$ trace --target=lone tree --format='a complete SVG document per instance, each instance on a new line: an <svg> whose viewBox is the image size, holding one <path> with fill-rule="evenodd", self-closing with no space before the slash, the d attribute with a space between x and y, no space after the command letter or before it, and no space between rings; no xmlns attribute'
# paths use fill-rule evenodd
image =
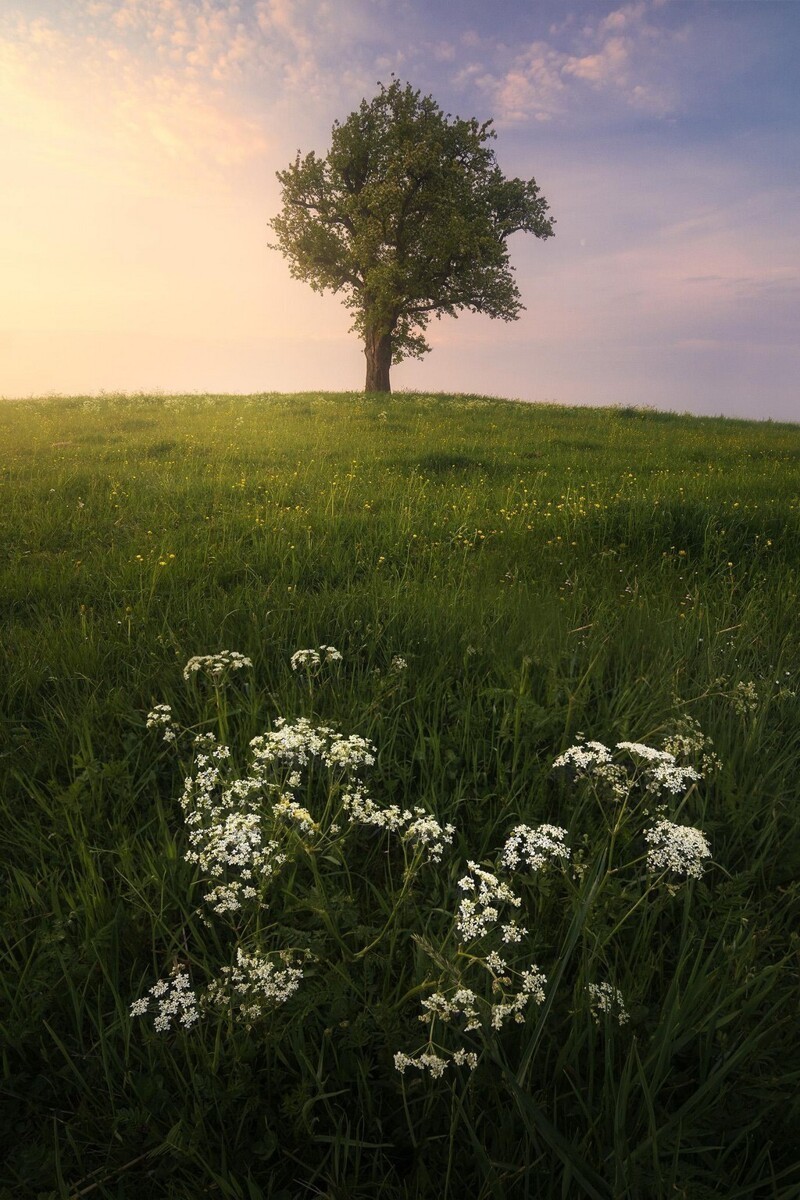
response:
<svg viewBox="0 0 800 1200"><path fill-rule="evenodd" d="M467 309L511 321L524 309L508 263L506 239L519 230L546 239L554 234L547 205L534 180L504 179L488 141L496 137L489 121L449 119L432 99L395 80L369 103L365 99L343 124L334 122L329 155L320 160L313 151L276 175L282 187L283 211L268 223L278 238L271 248L280 250L288 260L292 277L307 281L315 291L343 291L345 304L356 314L352 328L365 340L366 392L390 392L390 366L409 356L420 357L430 349L422 334L431 316Z"/></svg>

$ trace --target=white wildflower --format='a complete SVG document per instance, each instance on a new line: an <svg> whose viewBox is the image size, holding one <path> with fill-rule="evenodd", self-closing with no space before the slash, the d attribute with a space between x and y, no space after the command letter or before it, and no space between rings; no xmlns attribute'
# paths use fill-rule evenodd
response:
<svg viewBox="0 0 800 1200"><path fill-rule="evenodd" d="M175 741L180 730L172 718L172 710L170 704L158 704L147 714L146 728L150 729L159 728L163 730L162 739L168 743Z"/></svg>
<svg viewBox="0 0 800 1200"><path fill-rule="evenodd" d="M435 862L440 861L446 844L451 844L455 833L455 828L451 823L443 826L432 816L425 813L422 808L414 807L414 819L409 822L402 836L416 846L426 848L428 860Z"/></svg>
<svg viewBox="0 0 800 1200"><path fill-rule="evenodd" d="M195 656L189 659L183 670L183 677L187 680L193 675L199 673L205 674L216 680L220 679L227 671L239 670L253 665L251 659L236 651L222 651L215 654Z"/></svg>
<svg viewBox="0 0 800 1200"><path fill-rule="evenodd" d="M407 661L402 655L394 655L390 664L390 671L397 673L401 673L407 669L408 665Z"/></svg>
<svg viewBox="0 0 800 1200"><path fill-rule="evenodd" d="M310 813L289 795L284 794L275 804L273 809L274 815L297 827L298 832L302 835L311 836L318 832L319 826L314 820Z"/></svg>
<svg viewBox="0 0 800 1200"><path fill-rule="evenodd" d="M491 1027L497 1030L502 1028L506 1020L510 1017L518 1024L525 1023L525 1011L531 1001L540 1005L545 999L544 989L548 978L533 964L521 973L521 984L517 990L506 993L501 1001L491 1005ZM502 990L501 985L504 981L495 979L494 984L495 990Z"/></svg>
<svg viewBox="0 0 800 1200"><path fill-rule="evenodd" d="M154 1028L159 1032L167 1032L173 1025L189 1029L200 1019L200 1012L197 1005L197 996L192 988L188 973L178 967L167 980L160 980L151 988L147 996L133 1002L130 1009L131 1016L142 1016L151 1011L151 1005L155 1003L155 1013Z"/></svg>
<svg viewBox="0 0 800 1200"><path fill-rule="evenodd" d="M613 761L611 750L600 741L584 741L582 735L578 735L579 741L567 750L554 761L553 769L565 769L579 779L589 778L606 791L614 801L622 801L628 793L630 786L630 781L626 772L621 766Z"/></svg>
<svg viewBox="0 0 800 1200"><path fill-rule="evenodd" d="M520 898L515 895L507 884L500 881L497 876L483 869L477 863L469 861L467 865L469 873L458 880L458 888L473 895L466 896L460 901L456 923L457 928L466 941L473 941L485 935L499 917L499 909L496 905L507 903L517 907L521 904Z"/></svg>
<svg viewBox="0 0 800 1200"><path fill-rule="evenodd" d="M326 750L332 730L325 726L313 726L307 718L302 717L289 724L283 717L275 720L275 729L252 739L250 743L254 769L262 771L272 764L287 768L296 776L297 768L307 766L312 759L322 757Z"/></svg>
<svg viewBox="0 0 800 1200"><path fill-rule="evenodd" d="M235 966L222 968L219 978L209 986L206 996L210 1003L216 1005L230 1004L247 1023L263 1015L266 1008L273 1008L286 1002L297 990L303 977L303 970L292 961L292 956L284 952L281 956L284 965L278 966L265 955L257 954L248 955L238 947Z"/></svg>
<svg viewBox="0 0 800 1200"><path fill-rule="evenodd" d="M403 811L396 804L382 809L366 794L363 788L357 787L342 794L342 808L351 823L369 825L395 832L403 828L411 814Z"/></svg>
<svg viewBox="0 0 800 1200"><path fill-rule="evenodd" d="M170 704L158 704L147 715L147 719L146 726L148 729L172 723L172 710Z"/></svg>
<svg viewBox="0 0 800 1200"><path fill-rule="evenodd" d="M527 928L518 924L514 921L501 925L501 933L502 941L507 944L519 943L528 932Z"/></svg>
<svg viewBox="0 0 800 1200"><path fill-rule="evenodd" d="M662 761L652 766L647 773L646 790L651 793L656 793L663 790L675 795L685 791L690 784L701 779L701 775L692 766L680 766L666 761Z"/></svg>
<svg viewBox="0 0 800 1200"><path fill-rule="evenodd" d="M450 1023L462 1015L465 1019L464 1031L477 1030L480 1026L476 994L470 989L461 987L457 989L449 999L441 993L435 993L422 1001L422 1006L426 1011L418 1018L423 1022L430 1022L433 1018L437 1017L446 1023Z"/></svg>
<svg viewBox="0 0 800 1200"><path fill-rule="evenodd" d="M321 661L320 656L318 651L314 649L302 649L293 653L290 660L292 669L295 671L300 670L313 671L320 667Z"/></svg>
<svg viewBox="0 0 800 1200"><path fill-rule="evenodd" d="M699 722L687 714L677 722L673 731L664 740L664 749L673 754L676 758L699 757L699 767L702 777L714 771L720 769L722 764L718 756L713 751L713 740L702 732Z"/></svg>
<svg viewBox="0 0 800 1200"><path fill-rule="evenodd" d="M623 741L617 744L617 748L628 752L646 763L644 774L646 790L652 794L663 790L677 795L685 790L691 783L699 780L701 776L692 766L681 766L677 764L673 753L668 750L659 750L641 743Z"/></svg>
<svg viewBox="0 0 800 1200"><path fill-rule="evenodd" d="M612 761L611 751L603 744L597 741L585 741L572 746L556 759L553 764L553 768L571 768L579 772L586 772L596 765Z"/></svg>
<svg viewBox="0 0 800 1200"><path fill-rule="evenodd" d="M400 1074L404 1074L407 1067L416 1065L413 1058L401 1051L397 1051L394 1056L394 1062L395 1068Z"/></svg>
<svg viewBox="0 0 800 1200"><path fill-rule="evenodd" d="M496 975L502 975L506 973L508 969L507 961L502 958L498 952L493 950L486 957L485 962L490 971Z"/></svg>
<svg viewBox="0 0 800 1200"><path fill-rule="evenodd" d="M186 860L198 864L213 885L203 898L218 913L237 911L244 901L253 897L255 884L262 885L269 881L286 860L286 855L280 851L277 841L266 839L260 812L210 806L188 817L190 847L185 855Z"/></svg>
<svg viewBox="0 0 800 1200"><path fill-rule="evenodd" d="M620 1025L625 1024L629 1019L622 994L619 990L606 982L588 984L588 991L592 1016L600 1024L602 1019L601 1014L607 1014L616 1018Z"/></svg>
<svg viewBox="0 0 800 1200"><path fill-rule="evenodd" d="M644 759L649 762L655 762L674 763L675 759L673 754L667 751L654 748L641 743L627 741L617 742L617 749L626 750L636 756Z"/></svg>
<svg viewBox="0 0 800 1200"><path fill-rule="evenodd" d="M522 972L522 980L521 993L531 999L536 1003L543 1003L545 999L544 987L547 982L546 976L540 971L536 965L531 965L531 967Z"/></svg>
<svg viewBox="0 0 800 1200"><path fill-rule="evenodd" d="M476 1053L465 1051L462 1047L453 1052L452 1061L457 1065L467 1065L471 1070L475 1070L478 1064L478 1057Z"/></svg>
<svg viewBox="0 0 800 1200"><path fill-rule="evenodd" d="M326 750L322 752L323 760L329 767L343 771L354 770L360 766L375 764L376 747L359 735L352 734L348 736L335 736Z"/></svg>
<svg viewBox="0 0 800 1200"><path fill-rule="evenodd" d="M757 688L754 681L740 681L735 686L730 697L734 711L740 716L745 716L757 709L759 701Z"/></svg>
<svg viewBox="0 0 800 1200"><path fill-rule="evenodd" d="M702 831L696 828L674 824L666 819L659 819L651 829L645 831L644 837L648 844L647 861L648 870L655 872L669 871L688 877L701 878L703 873L703 860L711 857L710 845Z"/></svg>
<svg viewBox="0 0 800 1200"><path fill-rule="evenodd" d="M301 649L293 653L290 660L293 671L303 670L309 674L316 674L323 663L338 662L342 660L342 654L335 646L323 645L318 648Z"/></svg>
<svg viewBox="0 0 800 1200"><path fill-rule="evenodd" d="M421 1054L414 1058L399 1051L395 1056L395 1067L402 1075L408 1067L414 1067L423 1071L427 1070L433 1078L441 1078L444 1074L448 1060L430 1051Z"/></svg>
<svg viewBox="0 0 800 1200"><path fill-rule="evenodd" d="M502 862L509 868L516 868L521 861L533 870L538 870L550 860L570 858L570 849L563 844L568 832L565 829L544 823L533 828L523 824L514 828L506 841L501 856Z"/></svg>

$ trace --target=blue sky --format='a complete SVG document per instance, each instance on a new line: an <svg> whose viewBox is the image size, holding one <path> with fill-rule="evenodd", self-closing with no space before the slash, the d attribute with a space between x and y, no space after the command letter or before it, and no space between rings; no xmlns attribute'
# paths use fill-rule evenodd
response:
<svg viewBox="0 0 800 1200"><path fill-rule="evenodd" d="M392 74L435 97L445 112L495 121L497 162L510 176L535 177L556 219L556 236L543 243L519 233L508 244L526 311L510 324L467 313L430 324L431 354L392 369L394 390L466 391L575 404L641 404L695 412L800 420L800 87L800 3L790 0L634 0L630 3L496 0L257 0L225 4L211 0L7 0L0 14L0 149L6 169L0 228L0 396L161 388L165 391L345 390L363 387L364 356L342 304L292 279L280 254L269 250L267 222L280 208L275 171L288 165L297 150L326 152L334 119L343 119Z"/></svg>

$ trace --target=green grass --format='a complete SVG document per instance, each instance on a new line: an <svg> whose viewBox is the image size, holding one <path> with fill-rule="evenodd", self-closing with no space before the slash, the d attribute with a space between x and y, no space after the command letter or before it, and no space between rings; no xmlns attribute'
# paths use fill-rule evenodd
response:
<svg viewBox="0 0 800 1200"><path fill-rule="evenodd" d="M798 1011L800 427L624 409L570 409L461 396L298 395L41 399L0 405L3 967L0 977L0 1039L3 1055L0 1197L117 1198L476 1197L793 1200L800 1191ZM166 747L144 721L155 703L169 703L182 726L224 730L240 772L249 740L281 717L308 716L376 744L369 792L380 805L420 806L457 830L439 865L419 862L398 838L358 829L325 857L296 844L265 914L202 919L202 873L189 863L179 796L193 760L188 742ZM463 967L451 917L467 859L491 865L515 824L565 826L579 863L516 881L536 963L548 975L545 1004L531 1006L524 1024L441 1039L479 1054L476 1071L450 1067L441 1079L393 1069L395 1051L417 1051L430 1030L418 1020L421 999ZM643 805L621 811L551 768L577 737L659 744L687 715L711 738L722 767L672 802L673 818L704 830L714 855L702 878L670 889L643 870ZM249 1030L229 1012L211 1015L194 1030L160 1034L128 1009L177 961L203 986L240 944L276 948L292 938L315 951L297 994ZM214 694L181 676L188 658L233 648L253 660L214 704ZM582 999L588 983L608 976L624 993L631 1020L595 1023ZM344 660L308 684L288 663L297 648L334 644ZM308 808L338 796L318 771L307 785Z"/></svg>

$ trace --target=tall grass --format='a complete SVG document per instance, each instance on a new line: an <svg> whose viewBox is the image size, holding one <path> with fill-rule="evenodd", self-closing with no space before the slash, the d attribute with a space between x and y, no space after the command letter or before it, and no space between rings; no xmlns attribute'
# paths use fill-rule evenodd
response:
<svg viewBox="0 0 800 1200"><path fill-rule="evenodd" d="M641 411L527 407L479 397L308 395L58 398L0 405L0 540L2 560L2 836L4 968L0 976L5 1151L0 1196L63 1197L505 1197L795 1197L800 1189L797 929L798 895L800 428ZM189 740L171 748L145 727L148 710L167 702L181 726L223 733L242 772L250 738L301 715L376 745L369 792L382 806L420 807L457 830L440 863L417 864L405 895L401 840L362 830L314 876L303 846L261 918L218 920L202 910L202 872L186 860L187 836L179 799L193 760ZM568 829L573 858L518 886L536 960L549 982L522 1024L463 1036L478 1068L449 1067L441 1079L394 1068L394 1055L425 1042L420 1003L453 966L452 915L468 859L490 866L512 827L544 822ZM608 813L586 782L564 780L551 765L581 734L611 746L624 739L657 746L687 716L711 739L722 766L675 799L675 819L704 830L714 855L702 878L648 890L640 816L609 841ZM316 954L297 993L249 1028L229 1012L210 1013L195 1029L159 1034L129 1007L179 961L200 986L229 960L237 939L284 935L303 931ZM237 649L254 665L218 697L181 675L189 657ZM584 990L604 972L624 995L630 1020L593 1019ZM311 679L289 666L295 649L334 644L343 662ZM309 783L309 808L324 795Z"/></svg>

